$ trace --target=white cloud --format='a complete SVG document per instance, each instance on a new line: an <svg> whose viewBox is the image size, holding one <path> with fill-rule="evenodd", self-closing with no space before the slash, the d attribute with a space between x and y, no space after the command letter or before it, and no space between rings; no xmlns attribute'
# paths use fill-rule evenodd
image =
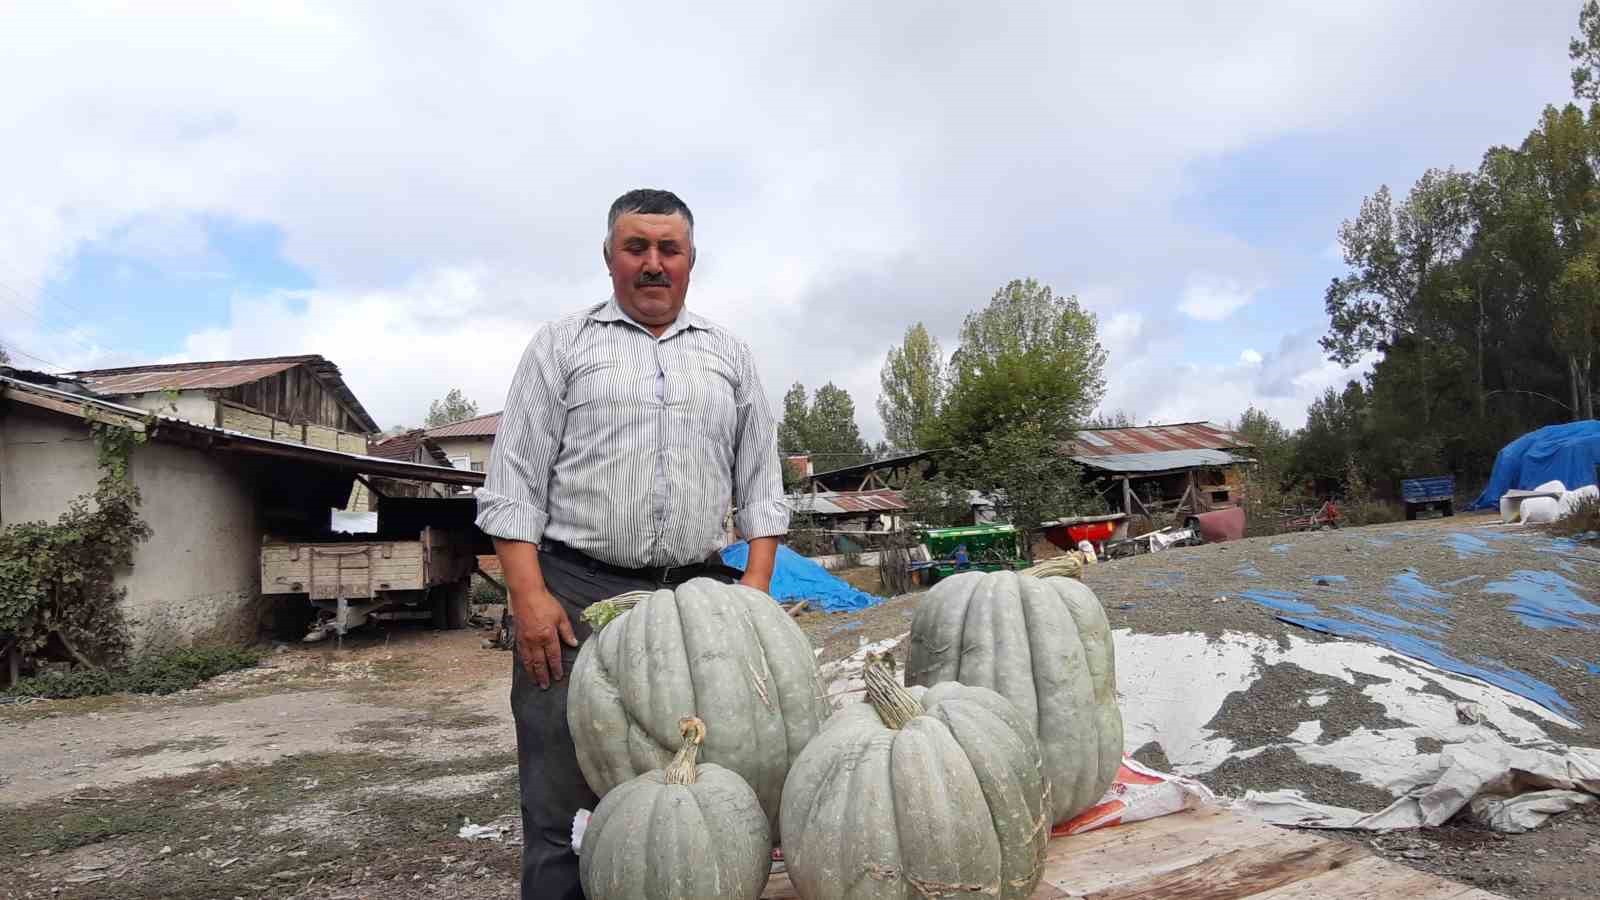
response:
<svg viewBox="0 0 1600 900"><path fill-rule="evenodd" d="M1237 280L1201 274L1189 277L1178 309L1189 317L1204 321L1221 321L1248 304L1259 288L1246 286Z"/></svg>
<svg viewBox="0 0 1600 900"><path fill-rule="evenodd" d="M1176 360L1180 339L1153 332L1138 353L1120 360L1100 408L1129 410L1138 421L1167 422L1206 420L1220 423L1234 420L1252 404L1294 429L1303 426L1308 405L1330 387L1337 388L1369 371L1375 360L1368 357L1349 369L1327 360L1316 342L1320 330L1285 334L1274 350L1245 352L1234 364L1194 364Z"/></svg>
<svg viewBox="0 0 1600 900"><path fill-rule="evenodd" d="M911 4L729 4L694 14L641 3L418 7L401 4L75 4L65 0L7 11L8 51L0 57L0 128L12 135L0 173L0 337L67 366L128 361L138 350L39 295L85 242L120 236L121 248L165 265L195 265L195 216L271 224L285 234L284 254L318 285L304 294L239 297L226 324L187 337L185 356L320 351L337 361L382 421L417 421L430 398L459 383L486 408L498 407L516 352L537 323L604 295L597 245L604 206L621 190L645 183L675 188L696 208L701 256L690 303L748 337L774 398L792 381L835 382L853 391L863 432L876 437L877 371L887 346L920 319L952 350L960 319L1008 279L1033 274L1103 314L1113 392L1143 418L1176 407L1166 377L1182 346L1153 361L1147 324L1171 315L1171 297L1182 290L1187 314L1212 321L1238 309L1265 279L1280 283L1272 252L1175 210L1195 162L1309 130L1440 150L1440 163L1473 160L1489 143L1518 140L1543 101L1564 94L1569 9L1484 6L1420 46L1411 36L1434 24L1431 9L1378 2L1201 9L1040 3L999 13L977 4L929 16ZM1405 55L1430 79L1396 80L1388 61ZM1398 120L1393 110L1426 107L1428 121ZM1269 398L1287 410L1310 387L1291 384L1295 395ZM1240 379L1240 398L1278 384ZM1239 202L1293 202L1266 189ZM1255 272L1245 281L1187 275Z"/></svg>

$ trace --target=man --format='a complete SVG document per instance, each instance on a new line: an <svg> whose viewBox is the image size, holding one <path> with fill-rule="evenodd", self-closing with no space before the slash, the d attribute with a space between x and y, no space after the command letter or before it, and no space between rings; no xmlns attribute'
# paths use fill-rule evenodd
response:
<svg viewBox="0 0 1600 900"><path fill-rule="evenodd" d="M565 681L589 628L578 617L587 605L627 591L672 586L695 577L711 577L768 590L779 539L788 529L774 423L748 347L725 329L683 308L695 256L692 211L670 191L636 190L622 196L610 207L603 256L612 279L612 299L542 328L530 342L513 380L479 499L477 524L494 539L510 595L516 655L511 696L517 734L524 835L522 898L582 898L569 838L574 814L598 802L581 775L567 723ZM730 499L736 507L735 525L751 546L745 573L723 567L717 556Z"/></svg>

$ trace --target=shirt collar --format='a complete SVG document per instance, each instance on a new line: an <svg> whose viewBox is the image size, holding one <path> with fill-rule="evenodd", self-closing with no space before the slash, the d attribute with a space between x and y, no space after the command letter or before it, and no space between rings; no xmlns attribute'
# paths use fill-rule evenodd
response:
<svg viewBox="0 0 1600 900"><path fill-rule="evenodd" d="M598 322L622 322L646 330L627 315L613 295L608 300L591 311L588 318ZM711 322L685 307L676 319L661 336L663 339L683 330L693 329L710 330L714 327Z"/></svg>

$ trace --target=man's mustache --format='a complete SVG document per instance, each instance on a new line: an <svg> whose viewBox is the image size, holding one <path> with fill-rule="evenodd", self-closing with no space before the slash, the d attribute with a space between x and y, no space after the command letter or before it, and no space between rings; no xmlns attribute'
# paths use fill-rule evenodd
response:
<svg viewBox="0 0 1600 900"><path fill-rule="evenodd" d="M639 288L654 286L670 288L671 284L670 278L663 272L651 273L643 273L636 279L635 286Z"/></svg>

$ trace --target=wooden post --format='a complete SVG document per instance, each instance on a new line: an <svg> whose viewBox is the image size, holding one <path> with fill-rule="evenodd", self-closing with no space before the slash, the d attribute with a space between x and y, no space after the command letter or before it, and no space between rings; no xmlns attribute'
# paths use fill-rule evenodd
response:
<svg viewBox="0 0 1600 900"><path fill-rule="evenodd" d="M1121 480L1123 501L1122 507L1125 514L1131 517L1133 513L1131 484L1129 477L1123 476Z"/></svg>
<svg viewBox="0 0 1600 900"><path fill-rule="evenodd" d="M8 689L16 686L20 676L20 654L17 649L17 642L13 641L5 647L4 654L7 662L8 680Z"/></svg>

